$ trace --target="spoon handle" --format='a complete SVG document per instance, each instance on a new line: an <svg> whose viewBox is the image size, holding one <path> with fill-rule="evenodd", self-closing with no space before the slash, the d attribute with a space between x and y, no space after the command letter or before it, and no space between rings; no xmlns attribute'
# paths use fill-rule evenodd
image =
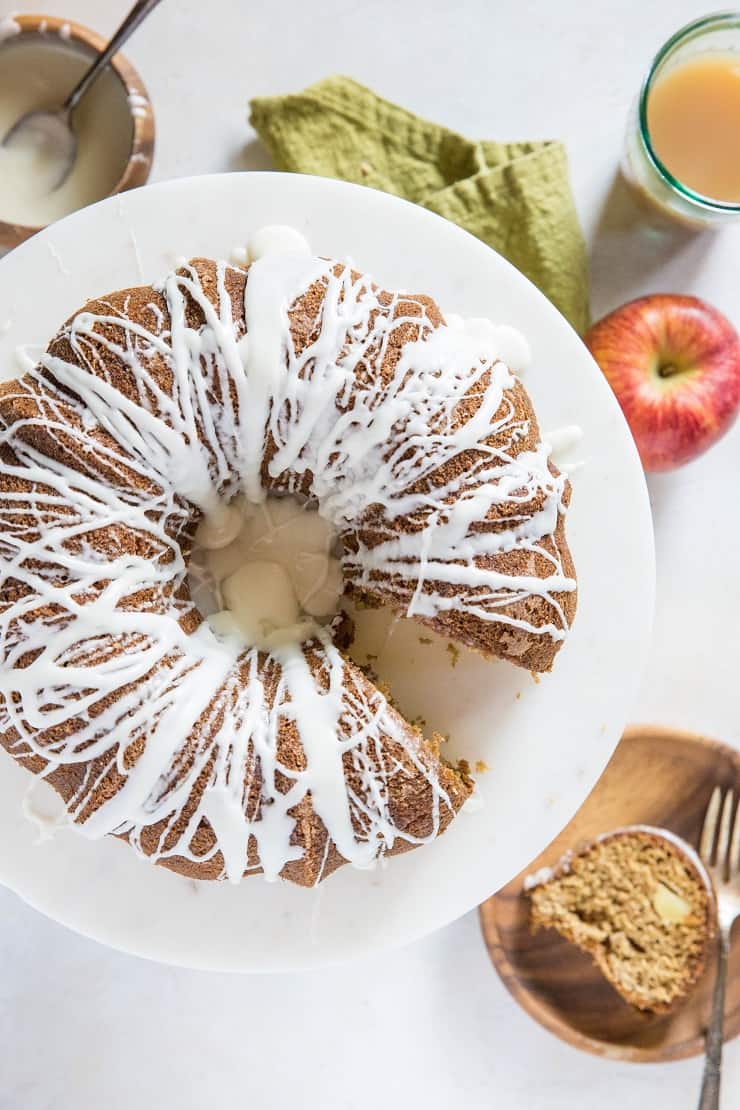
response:
<svg viewBox="0 0 740 1110"><path fill-rule="evenodd" d="M124 44L140 24L162 0L137 0L129 13L117 30L106 47L98 56L90 68L64 102L63 108L69 113L73 110L81 98L115 54Z"/></svg>

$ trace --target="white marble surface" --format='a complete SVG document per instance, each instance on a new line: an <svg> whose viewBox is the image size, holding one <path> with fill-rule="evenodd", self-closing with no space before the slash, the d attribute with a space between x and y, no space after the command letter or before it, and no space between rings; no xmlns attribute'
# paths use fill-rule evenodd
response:
<svg viewBox="0 0 740 1110"><path fill-rule="evenodd" d="M279 978L241 978L176 971L118 955L58 928L0 890L0 1110L129 1110L141 1106L192 1110L206 1106L365 1108L410 1106L549 1109L694 1108L701 1067L694 1061L662 1066L615 1065L579 1054L542 1031L512 1003L487 962L473 915L412 948L346 968ZM700 13L691 0L593 0L500 1L394 0L327 0L248 4L240 0L167 0L127 50L153 93L159 132L154 178L267 165L244 122L248 96L291 90L340 69L418 111L472 135L502 138L559 136L568 143L578 206L593 253L593 307L597 314L642 291L692 291L717 303L740 327L740 228L713 238L649 230L614 179L626 110L652 52L676 26ZM736 583L740 538L736 477L740 472L740 426L709 455L680 472L651 481L658 551L658 607L652 659L633 716L705 731L740 746L736 675L740 649L740 592ZM46 0L45 10L110 31L127 6L126 0ZM740 1108L740 1046L740 1041L726 1049L724 1110Z"/></svg>

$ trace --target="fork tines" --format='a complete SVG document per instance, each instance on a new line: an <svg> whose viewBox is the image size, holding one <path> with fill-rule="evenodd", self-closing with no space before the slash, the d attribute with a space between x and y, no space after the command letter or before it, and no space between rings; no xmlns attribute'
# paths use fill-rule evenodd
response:
<svg viewBox="0 0 740 1110"><path fill-rule="evenodd" d="M740 870L740 805L732 818L735 808L735 795L733 790L729 789L724 792L720 786L715 786L706 811L700 841L699 852L704 863L713 869L716 879L721 882L727 882L733 874Z"/></svg>

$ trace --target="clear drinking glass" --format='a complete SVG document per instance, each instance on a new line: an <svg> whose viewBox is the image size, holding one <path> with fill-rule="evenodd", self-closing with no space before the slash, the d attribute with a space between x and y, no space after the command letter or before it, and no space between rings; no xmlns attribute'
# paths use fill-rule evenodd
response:
<svg viewBox="0 0 740 1110"><path fill-rule="evenodd" d="M720 201L696 192L673 176L657 155L653 147L648 126L648 100L656 81L677 65L697 56L737 54L740 65L740 12L721 12L698 19L679 30L669 39L655 56L630 114L621 169L626 179L645 197L666 214L681 222L698 228L719 227L740 218L740 203Z"/></svg>

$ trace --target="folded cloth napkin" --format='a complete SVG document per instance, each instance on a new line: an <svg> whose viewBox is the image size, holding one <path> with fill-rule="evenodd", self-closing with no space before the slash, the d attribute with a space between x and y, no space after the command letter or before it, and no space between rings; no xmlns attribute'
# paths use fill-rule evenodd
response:
<svg viewBox="0 0 740 1110"><path fill-rule="evenodd" d="M299 94L252 99L250 122L270 152L277 169L334 177L374 187L418 203L461 226L505 256L547 295L579 332L588 326L588 281L585 249L569 184L566 154L562 144L554 141L517 142L473 141L421 118L388 101L346 76L335 76L318 82Z"/></svg>

